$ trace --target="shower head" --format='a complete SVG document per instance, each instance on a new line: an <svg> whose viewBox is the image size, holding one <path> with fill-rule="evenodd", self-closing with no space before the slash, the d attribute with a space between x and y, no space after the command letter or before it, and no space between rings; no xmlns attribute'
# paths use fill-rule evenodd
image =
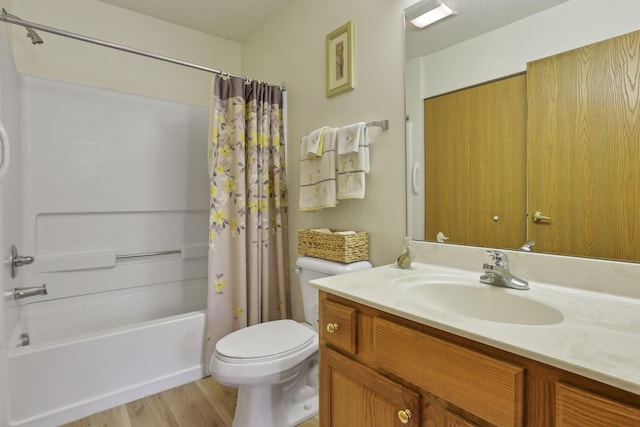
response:
<svg viewBox="0 0 640 427"><path fill-rule="evenodd" d="M42 39L40 37L32 28L26 27L27 31L27 37L29 37L34 45L38 45L44 43Z"/></svg>
<svg viewBox="0 0 640 427"><path fill-rule="evenodd" d="M37 45L42 44L44 43L40 36L30 27L26 25L22 24L21 24L27 31L27 37L30 38L33 45ZM16 19L20 21L22 21L20 18L15 15L8 13L3 7L2 12L2 17L8 17ZM2 19L5 20L7 19Z"/></svg>

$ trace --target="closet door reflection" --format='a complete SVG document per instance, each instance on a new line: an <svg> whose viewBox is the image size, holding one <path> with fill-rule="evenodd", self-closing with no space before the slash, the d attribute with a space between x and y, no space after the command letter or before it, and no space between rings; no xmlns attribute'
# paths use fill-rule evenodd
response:
<svg viewBox="0 0 640 427"><path fill-rule="evenodd" d="M517 248L526 241L526 78L524 74L425 100L426 180L426 240L434 240L440 231L450 238L449 242L454 243L505 248Z"/></svg>
<svg viewBox="0 0 640 427"><path fill-rule="evenodd" d="M435 240L439 231L450 237L449 243L466 244L470 239L470 187L470 166L469 91L465 90L425 100L425 177L426 200L425 233L426 240Z"/></svg>
<svg viewBox="0 0 640 427"><path fill-rule="evenodd" d="M529 238L536 241L536 249L545 252L604 258L640 261L640 95L640 32L635 32L530 63L527 70L529 94L528 183L529 214L539 211L550 217L550 221L529 222Z"/></svg>

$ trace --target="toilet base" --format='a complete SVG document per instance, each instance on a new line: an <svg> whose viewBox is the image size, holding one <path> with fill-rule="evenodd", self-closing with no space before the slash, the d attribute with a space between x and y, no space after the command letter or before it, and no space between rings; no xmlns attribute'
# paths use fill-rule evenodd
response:
<svg viewBox="0 0 640 427"><path fill-rule="evenodd" d="M294 427L304 421L316 415L319 409L318 392L318 359L316 355L305 362L309 365L295 379L288 384L284 384L256 386L239 386L238 391L238 397L232 427Z"/></svg>
<svg viewBox="0 0 640 427"><path fill-rule="evenodd" d="M238 399L235 414L232 425L234 427L293 427L314 416L318 413L318 398L317 393L303 401L286 403L281 388L265 386L263 387L240 387L238 391Z"/></svg>

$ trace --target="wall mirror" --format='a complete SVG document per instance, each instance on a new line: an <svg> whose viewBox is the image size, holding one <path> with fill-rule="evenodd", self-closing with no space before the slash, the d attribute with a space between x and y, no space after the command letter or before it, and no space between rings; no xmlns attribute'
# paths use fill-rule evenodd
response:
<svg viewBox="0 0 640 427"><path fill-rule="evenodd" d="M534 240L533 251L539 252L640 262L640 32L640 23L633 19L640 11L640 1L616 0L615 8L592 0L552 0L535 2L504 0L444 0L457 14L421 30L405 21L405 79L407 155L407 229L413 240L422 240L511 249L529 249L525 244ZM494 198L507 203L492 211L485 206ZM517 145L519 138L523 143L514 160L505 153ZM466 224L463 231L452 227L456 218ZM588 141L594 138L608 143L595 148ZM454 148L453 135L467 143ZM509 239L501 227L516 228ZM601 158L610 163L605 168L599 163ZM434 224L429 222L435 217L441 218ZM615 39L617 44L605 44Z"/></svg>

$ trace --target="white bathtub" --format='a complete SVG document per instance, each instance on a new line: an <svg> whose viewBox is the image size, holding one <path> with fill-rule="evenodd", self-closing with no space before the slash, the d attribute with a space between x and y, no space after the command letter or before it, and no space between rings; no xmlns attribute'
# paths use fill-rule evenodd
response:
<svg viewBox="0 0 640 427"><path fill-rule="evenodd" d="M56 426L203 377L203 347L206 297L206 278L186 282L158 285L24 305L21 309L21 314L11 338L12 347L8 350L9 426L47 427ZM20 334L29 334L30 344L21 347Z"/></svg>

